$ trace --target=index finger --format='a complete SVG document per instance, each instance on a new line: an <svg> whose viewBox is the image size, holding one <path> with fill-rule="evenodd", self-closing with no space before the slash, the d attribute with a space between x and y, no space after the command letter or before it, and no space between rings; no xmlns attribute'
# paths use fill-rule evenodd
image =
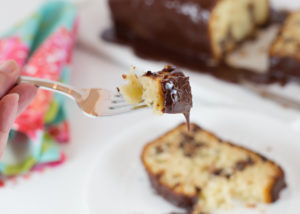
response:
<svg viewBox="0 0 300 214"><path fill-rule="evenodd" d="M12 87L16 82L19 75L19 68L18 64L14 61L13 60L9 60L0 65L0 98L6 94Z"/></svg>

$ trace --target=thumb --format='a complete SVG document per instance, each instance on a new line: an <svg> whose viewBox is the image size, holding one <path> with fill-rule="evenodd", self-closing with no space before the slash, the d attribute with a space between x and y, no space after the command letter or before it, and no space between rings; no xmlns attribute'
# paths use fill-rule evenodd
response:
<svg viewBox="0 0 300 214"><path fill-rule="evenodd" d="M0 158L2 157L7 141L9 132L11 127L12 126L17 114L19 95L14 93L12 94L7 95L1 99L0 104Z"/></svg>

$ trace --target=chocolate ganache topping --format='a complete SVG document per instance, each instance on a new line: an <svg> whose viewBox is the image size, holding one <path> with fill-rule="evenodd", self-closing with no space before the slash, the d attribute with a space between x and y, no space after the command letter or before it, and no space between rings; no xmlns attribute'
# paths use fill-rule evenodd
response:
<svg viewBox="0 0 300 214"><path fill-rule="evenodd" d="M218 1L219 0L153 0L110 0L109 5L112 11L112 15L117 36L134 39L138 38L142 38L149 41L154 41L162 46L162 47L173 50L179 50L184 54L188 55L192 54L196 54L204 60L211 57L212 53L211 47L209 42L209 34L208 23L212 10Z"/></svg>
<svg viewBox="0 0 300 214"><path fill-rule="evenodd" d="M299 60L292 57L280 57L272 56L270 60L270 74L274 79L279 80L284 84L290 80L294 80L299 83L300 79L300 62Z"/></svg>
<svg viewBox="0 0 300 214"><path fill-rule="evenodd" d="M149 71L144 76L150 76L154 78L160 78L161 85L163 94L164 104L164 113L174 114L179 113L183 113L186 118L188 126L190 121L189 119L190 111L193 105L192 101L192 97L191 88L189 82L189 77L185 76L183 72L176 68L171 66L166 66L163 70L156 73Z"/></svg>
<svg viewBox="0 0 300 214"><path fill-rule="evenodd" d="M189 77L187 77L179 70L173 67L168 67L161 71L166 74L161 82L164 95L164 101L165 113L188 113L192 107L192 99L191 88L189 82Z"/></svg>

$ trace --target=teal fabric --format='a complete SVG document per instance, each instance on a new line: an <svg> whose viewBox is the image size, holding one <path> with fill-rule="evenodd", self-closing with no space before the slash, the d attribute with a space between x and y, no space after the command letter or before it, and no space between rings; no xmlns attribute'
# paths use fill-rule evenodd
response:
<svg viewBox="0 0 300 214"><path fill-rule="evenodd" d="M42 44L54 34L62 30L66 31L68 35L72 35L76 28L77 13L75 7L70 3L63 1L50 1L44 5L37 11L29 17L14 27L0 38L0 60L15 59L20 66L27 63L28 59L35 56L34 53L40 48ZM20 174L25 173L35 168L37 168L62 161L62 153L59 147L59 143L65 143L68 139L68 128L67 117L64 105L64 99L61 95L55 94L51 104L48 108L48 112L44 115L45 119L44 129L37 132L35 137L27 136L26 141L29 141L29 148L31 152L29 156L24 160L16 164L12 164L3 160L0 163L0 175L5 176L19 175ZM13 58L17 55L13 51L19 51L15 46L11 51L7 51L7 47L11 47L14 41L18 42L18 45L24 50L28 47L30 52L25 56L24 60ZM69 62L66 62L66 64L62 66L60 74L60 80L63 82L69 82L70 73ZM17 140L16 137L19 132L18 128L10 132L9 143Z"/></svg>

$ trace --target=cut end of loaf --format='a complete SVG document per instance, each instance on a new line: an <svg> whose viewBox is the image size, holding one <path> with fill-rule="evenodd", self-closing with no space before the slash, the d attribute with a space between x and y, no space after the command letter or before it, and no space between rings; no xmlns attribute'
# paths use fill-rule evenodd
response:
<svg viewBox="0 0 300 214"><path fill-rule="evenodd" d="M221 60L223 57L223 55L231 51L237 47L242 41L253 35L257 27L258 26L264 24L268 21L269 17L269 0L221 0L216 6L213 10L212 13L209 24L209 30L211 37L211 45L216 58L216 59Z"/></svg>

